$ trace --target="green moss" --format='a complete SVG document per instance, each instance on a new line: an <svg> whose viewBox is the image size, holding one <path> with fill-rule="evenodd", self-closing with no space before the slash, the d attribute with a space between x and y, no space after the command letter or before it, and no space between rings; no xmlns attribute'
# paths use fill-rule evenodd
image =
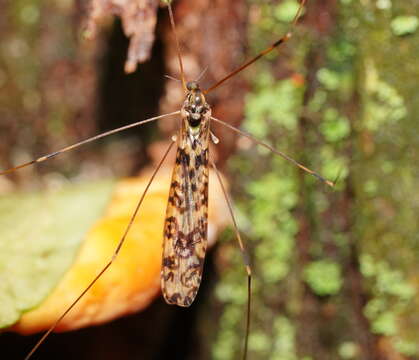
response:
<svg viewBox="0 0 419 360"><path fill-rule="evenodd" d="M357 346L355 343L351 342L344 342L339 346L339 350L338 351L340 356L344 359L352 359L357 357L359 351Z"/></svg>
<svg viewBox="0 0 419 360"><path fill-rule="evenodd" d="M313 262L307 266L304 270L304 278L306 282L311 288L313 292L320 296L332 295L336 295L340 290L342 286L342 282L341 271L339 265L330 261L323 260Z"/></svg>
<svg viewBox="0 0 419 360"><path fill-rule="evenodd" d="M398 16L394 18L391 22L391 28L393 32L396 36L402 36L410 34L413 34L418 29L419 25L419 20L417 16L408 16L404 15L406 16Z"/></svg>
<svg viewBox="0 0 419 360"><path fill-rule="evenodd" d="M274 7L274 18L280 21L286 22L290 22L294 19L295 15L297 12L299 7L299 3L297 1L293 0L287 0L282 2L278 5L279 6Z"/></svg>

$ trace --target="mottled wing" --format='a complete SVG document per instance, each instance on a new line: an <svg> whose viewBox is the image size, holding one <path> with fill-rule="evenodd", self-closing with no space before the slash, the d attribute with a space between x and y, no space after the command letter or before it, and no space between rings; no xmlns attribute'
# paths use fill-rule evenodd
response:
<svg viewBox="0 0 419 360"><path fill-rule="evenodd" d="M161 282L162 292L167 303L182 306L189 306L193 301L200 286L207 243L208 213L208 134L204 132L201 136L194 137L186 135L177 149L176 162L173 171L165 222Z"/></svg>

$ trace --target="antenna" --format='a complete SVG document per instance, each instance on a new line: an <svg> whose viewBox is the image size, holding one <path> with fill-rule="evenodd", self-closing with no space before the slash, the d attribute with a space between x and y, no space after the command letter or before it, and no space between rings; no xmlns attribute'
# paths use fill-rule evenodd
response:
<svg viewBox="0 0 419 360"><path fill-rule="evenodd" d="M183 65L181 54L180 45L176 29L175 20L174 22L174 17L171 5L171 0L166 0L166 1L168 8L171 26L175 37L175 39L177 50L177 56L178 58L181 75L181 79L183 88L185 92L187 91Z"/></svg>

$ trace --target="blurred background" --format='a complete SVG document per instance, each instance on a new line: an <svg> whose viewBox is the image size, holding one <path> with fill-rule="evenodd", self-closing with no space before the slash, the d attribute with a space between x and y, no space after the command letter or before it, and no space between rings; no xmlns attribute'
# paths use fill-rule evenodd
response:
<svg viewBox="0 0 419 360"><path fill-rule="evenodd" d="M394 1L390 0L309 0L293 38L279 51L274 52L207 96L215 116L255 135L339 184L333 190L281 159L224 129L214 125L213 132L221 139L216 155L221 170L229 178L237 215L252 261L254 281L249 359L361 359L419 359L419 279L418 178L417 92L419 40L419 2L415 0ZM4 0L0 2L0 169L5 169L106 130L163 113L178 110L184 98L180 84L163 76L179 77L174 40L166 10L158 1ZM86 359L232 359L239 358L243 340L246 296L246 277L232 229L226 229L208 256L200 295L190 309L174 309L158 298L146 311L100 326L52 336L40 351L37 358ZM297 1L178 0L173 3L187 79L195 79L208 67L200 83L206 88L285 33L298 7ZM0 178L0 193L9 194L18 191L43 191L61 184L133 176L150 163L156 142L169 138L177 128L174 120L163 120L98 141L44 163ZM0 336L1 349L6 359L21 359L36 339L4 332Z"/></svg>

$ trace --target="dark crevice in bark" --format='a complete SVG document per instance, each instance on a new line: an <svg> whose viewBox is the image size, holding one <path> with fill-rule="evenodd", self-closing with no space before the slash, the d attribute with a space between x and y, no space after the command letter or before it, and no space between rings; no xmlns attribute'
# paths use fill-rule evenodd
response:
<svg viewBox="0 0 419 360"><path fill-rule="evenodd" d="M98 131L102 132L152 117L158 115L159 103L164 93L165 75L165 66L163 55L163 43L161 39L161 27L157 27L156 36L150 60L138 65L137 69L134 73L126 74L124 68L129 44L129 40L123 33L120 20L116 20L107 43L107 50L101 61L101 70L100 77L98 115L97 119L98 125ZM135 139L135 149L131 154L135 159L133 169L138 170L147 162L146 155L147 146L152 142L157 126L156 122L122 132L113 136L112 140L119 138L124 139Z"/></svg>
<svg viewBox="0 0 419 360"><path fill-rule="evenodd" d="M327 359L327 352L321 343L320 337L322 325L321 312L322 305L320 300L311 290L308 286L304 284L301 297L301 309L297 319L297 352L300 357L316 355L316 359ZM312 259L310 252L313 242L312 234L315 232L315 225L310 215L313 212L310 208L311 199L310 198L311 190L306 182L306 173L299 172L298 176L299 180L300 196L297 218L299 223L299 232L296 238L298 255L297 256L298 267L300 271L303 271ZM308 72L306 78L307 87L303 99L303 105L306 106L315 93L316 85L316 73L323 63L323 49L319 47L312 47L307 56L306 61ZM298 148L305 150L313 146L308 139L307 135L312 131L309 119L304 116L301 116L298 123L299 135L297 140L298 144ZM302 163L308 163L307 158L303 155L300 159Z"/></svg>
<svg viewBox="0 0 419 360"><path fill-rule="evenodd" d="M370 324L364 313L365 307L368 301L368 295L364 287L364 280L360 268L359 257L360 253L357 244L356 231L354 227L356 214L354 214L356 198L353 187L353 180L350 175L346 180L345 188L337 212L343 220L342 231L348 235L348 248L349 252L347 261L345 261L344 277L345 281L345 296L348 302L349 309L348 313L352 314L351 319L352 326L351 326L353 337L360 348L360 352L359 356L360 360L382 360L386 359L380 352L378 345L379 336L372 334ZM355 119L359 114L360 110L359 108L360 100L357 92L355 92L352 97L346 108L346 113L349 119ZM347 158L353 159L354 155L353 140L347 145L346 154ZM351 127L352 139L355 131L352 122Z"/></svg>

